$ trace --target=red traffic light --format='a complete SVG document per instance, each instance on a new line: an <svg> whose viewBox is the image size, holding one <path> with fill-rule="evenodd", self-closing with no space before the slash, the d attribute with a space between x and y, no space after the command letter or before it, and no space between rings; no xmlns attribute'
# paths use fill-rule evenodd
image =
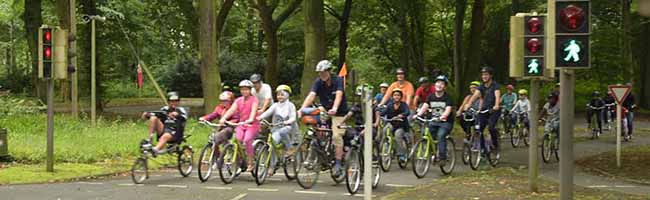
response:
<svg viewBox="0 0 650 200"><path fill-rule="evenodd" d="M47 46L45 47L44 48L44 56L45 56L44 58L48 60L50 60L52 55L51 48L52 47Z"/></svg>
<svg viewBox="0 0 650 200"><path fill-rule="evenodd" d="M563 8L560 12L560 17L561 23L567 30L571 31L575 31L582 27L585 22L585 10L582 8L572 4L571 4Z"/></svg>
<svg viewBox="0 0 650 200"><path fill-rule="evenodd" d="M532 54L537 54L540 49L541 49L542 45L541 41L537 38L532 38L527 41L526 46L527 50Z"/></svg>
<svg viewBox="0 0 650 200"><path fill-rule="evenodd" d="M541 29L542 24L541 20L537 17L532 17L534 18L531 18L526 22L528 26L527 27L529 32L534 34L539 32Z"/></svg>
<svg viewBox="0 0 650 200"><path fill-rule="evenodd" d="M43 33L43 42L46 43L51 43L51 40L52 38L50 29L45 29Z"/></svg>

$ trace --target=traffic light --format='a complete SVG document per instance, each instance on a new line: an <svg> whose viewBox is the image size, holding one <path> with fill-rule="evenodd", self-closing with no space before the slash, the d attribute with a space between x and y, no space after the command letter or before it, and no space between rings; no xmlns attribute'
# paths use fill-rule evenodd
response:
<svg viewBox="0 0 650 200"><path fill-rule="evenodd" d="M557 0L555 6L555 30L556 34L555 47L555 63L557 68L590 68L590 41L589 37L591 28L590 23L590 0Z"/></svg>
<svg viewBox="0 0 650 200"><path fill-rule="evenodd" d="M522 66L520 66L524 68L523 73L523 77L540 77L544 76L545 43L545 16L531 15L529 16L525 16L523 25L524 27L524 62Z"/></svg>
<svg viewBox="0 0 650 200"><path fill-rule="evenodd" d="M48 26L44 26L39 29L38 35L39 35L38 43L39 41L38 50L39 51L38 58L39 59L38 66L38 77L41 78L48 79L52 78L52 38L52 28L46 27Z"/></svg>

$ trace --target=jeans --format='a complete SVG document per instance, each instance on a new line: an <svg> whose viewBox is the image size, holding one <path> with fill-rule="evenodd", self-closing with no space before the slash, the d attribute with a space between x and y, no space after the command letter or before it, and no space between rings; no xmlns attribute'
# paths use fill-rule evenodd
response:
<svg viewBox="0 0 650 200"><path fill-rule="evenodd" d="M626 116L627 120L628 133L631 137L633 130L633 125L634 113L630 111L629 111Z"/></svg>
<svg viewBox="0 0 650 200"><path fill-rule="evenodd" d="M597 120L598 128L598 130L602 130L602 114L601 110L589 110L587 113L587 123L591 125L591 118L595 115Z"/></svg>
<svg viewBox="0 0 650 200"><path fill-rule="evenodd" d="M434 137L435 136L436 136L438 141L437 148L439 153L438 157L442 160L446 160L447 158L446 140L446 136L449 131L451 131L447 128L438 126L431 126L430 129L431 133L435 133Z"/></svg>
<svg viewBox="0 0 650 200"><path fill-rule="evenodd" d="M290 148L293 147L293 142L291 142L290 137L290 133L293 127L289 126L285 126L280 128L275 128L271 130L273 139L276 144L284 144L285 151L286 150Z"/></svg>
<svg viewBox="0 0 650 200"><path fill-rule="evenodd" d="M406 145L409 139L410 140L411 138L410 133L401 128L396 128L398 129L394 130L395 136L395 140L397 144L397 154L400 156L406 155L407 149Z"/></svg>
<svg viewBox="0 0 650 200"><path fill-rule="evenodd" d="M496 127L497 124L500 117L500 111L495 111L491 113L490 112L483 114L482 113L479 117L480 127L481 132L483 132L487 125L490 135L491 136L493 145L498 148L499 144L498 143L498 131Z"/></svg>

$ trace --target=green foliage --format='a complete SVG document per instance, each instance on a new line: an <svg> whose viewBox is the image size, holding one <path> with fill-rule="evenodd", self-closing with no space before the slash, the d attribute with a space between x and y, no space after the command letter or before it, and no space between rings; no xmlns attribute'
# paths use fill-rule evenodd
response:
<svg viewBox="0 0 650 200"><path fill-rule="evenodd" d="M105 95L111 99L120 98L129 98L152 97L159 97L153 84L151 84L146 78L143 82L143 87L139 90L135 81L131 81L127 82L123 81L110 81L105 83L106 87L106 93ZM166 88L162 88L164 92Z"/></svg>
<svg viewBox="0 0 650 200"><path fill-rule="evenodd" d="M9 95L4 96L0 95L0 118L10 118L16 115L29 114L35 114L43 110L47 107L37 100L24 98L20 98L12 96L7 96Z"/></svg>
<svg viewBox="0 0 650 200"><path fill-rule="evenodd" d="M171 91L178 91L182 96L187 97L202 97L201 83L200 68L196 60L183 60L176 64L176 65L173 69L166 72L163 79L164 85Z"/></svg>

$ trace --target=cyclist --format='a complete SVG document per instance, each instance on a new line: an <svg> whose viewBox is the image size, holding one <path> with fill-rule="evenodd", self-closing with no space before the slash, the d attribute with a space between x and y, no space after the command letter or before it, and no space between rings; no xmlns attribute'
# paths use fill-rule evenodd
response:
<svg viewBox="0 0 650 200"><path fill-rule="evenodd" d="M558 101L559 101L558 97L555 93L551 93L547 98L547 103L543 106L543 110L540 114L539 119L546 121L544 128L548 131L549 130L554 130L559 139L559 137L560 115L559 117L560 111L560 107Z"/></svg>
<svg viewBox="0 0 650 200"><path fill-rule="evenodd" d="M287 85L279 85L276 89L276 97L278 102L274 103L271 107L259 116L258 115L257 120L261 120L272 116L272 123L283 123L285 126L277 127L273 127L271 130L272 136L274 141L284 144L286 155L293 155L295 151L292 138L294 138L297 133L298 129L296 114L296 107L289 99L292 92L291 88ZM270 175L272 175L274 170L270 169Z"/></svg>
<svg viewBox="0 0 650 200"><path fill-rule="evenodd" d="M253 167L254 150L252 146L253 141L259 133L260 126L259 121L255 118L257 114L258 103L257 99L251 93L251 88L253 87L253 83L248 80L242 80L239 84L239 88L242 96L236 99L233 104L219 121L220 124L224 124L226 120L235 114L239 114L240 120L239 124L235 130L237 139L243 142L245 146L247 157L247 162L248 166L247 171L252 171Z"/></svg>
<svg viewBox="0 0 650 200"><path fill-rule="evenodd" d="M469 101L471 97L477 89L477 88L480 84L480 82L478 81L472 81L469 86L470 92L468 95L466 95L460 107L462 109L465 105L469 104ZM462 118L460 122L462 128L466 134L466 138L464 139L468 140L470 136L470 130L472 125L472 121L466 121ZM482 99L478 100L473 102L470 106L470 107L476 109L474 110L479 110ZM464 112L459 112L455 115L458 117L465 114Z"/></svg>
<svg viewBox="0 0 650 200"><path fill-rule="evenodd" d="M168 92L168 99L169 105L161 108L160 110L167 113L166 117L160 118L149 112L144 112L141 118L150 120L149 131L149 138L152 138L155 132L157 135L158 143L152 150L154 156L165 152L161 151L168 142L177 142L182 141L185 124L188 118L188 113L185 108L179 107L180 99L178 92Z"/></svg>
<svg viewBox="0 0 650 200"><path fill-rule="evenodd" d="M632 138L633 126L634 113L633 112L634 110L637 106L635 102L635 98L631 91L623 102L622 105L627 111L627 113L625 117L627 121L627 128L630 139ZM627 86L628 86L632 87L632 83L628 81Z"/></svg>
<svg viewBox="0 0 650 200"><path fill-rule="evenodd" d="M348 111L346 98L344 92L344 84L342 78L331 74L332 64L329 60L322 60L317 65L315 71L319 73L319 77L317 78L312 86L311 90L305 99L299 111L298 116L302 118L302 110L310 105L312 105L317 95L321 104L327 109L328 114L332 116L332 124L341 124L343 121L343 117ZM332 126L332 140L335 146L335 175L339 177L342 173L341 168L341 161L343 157L343 137L345 133L345 129L340 129L336 126Z"/></svg>
<svg viewBox="0 0 650 200"><path fill-rule="evenodd" d="M405 70L401 68L399 68L395 71L396 75L397 81L394 82L388 87L387 91L392 91L397 88L398 88L402 91L404 95L402 99L402 101L406 103L412 111L416 108L415 107L412 103L412 98L414 94L414 88L412 84L408 81L406 80L405 75ZM388 102L391 97L390 95L384 95L382 101L378 104L380 105L384 105Z"/></svg>
<svg viewBox="0 0 650 200"><path fill-rule="evenodd" d="M452 113L453 102L451 98L445 91L447 85L449 81L447 77L443 75L438 75L435 79L434 83L436 88L436 92L429 96L424 104L417 114L413 118L424 115L427 111L431 110L431 114L436 117L439 117L441 121L431 123L430 127L431 133L436 134L438 142L438 148L440 153L437 157L441 161L440 165L444 165L447 158L446 140L445 139L447 134L451 131L453 127L453 123L448 120Z"/></svg>
<svg viewBox="0 0 650 200"><path fill-rule="evenodd" d="M603 100L606 106L606 109L602 112L604 113L603 116L604 116L603 121L607 121L609 120L614 121L615 116L611 113L615 112L614 107L616 103L612 92L610 91L608 91L606 96L603 97Z"/></svg>
<svg viewBox="0 0 650 200"><path fill-rule="evenodd" d="M211 113L206 115L199 118L199 121L212 121L217 118L222 118L227 111L231 107L234 100L234 94L229 91L223 91L219 96L220 103L216 106L214 111ZM215 144L219 145L231 138L234 130L230 127L225 127L218 133L215 139ZM231 119L225 119L233 123L237 123L239 120L239 115L234 115L229 118Z"/></svg>
<svg viewBox="0 0 650 200"><path fill-rule="evenodd" d="M409 134L409 126L407 117L408 117L410 113L408 107L406 103L402 102L403 94L402 90L398 88L392 90L391 94L393 101L389 102L385 109L384 107L381 112L381 115L389 119L399 118L403 121L391 121L392 129L393 133L395 133L395 138L398 145L397 152L398 158L403 161L406 160L406 145L408 141L405 141L404 138L412 138Z"/></svg>
<svg viewBox="0 0 650 200"><path fill-rule="evenodd" d="M365 124L364 118L364 114L362 108L362 104L356 103L351 106L347 114L343 117L342 123L343 123L351 119L354 121L354 125L358 127ZM347 129L344 139L344 146L348 147L352 146L350 142L355 136L359 134L363 135L362 128L358 128L356 129ZM372 91L373 87L367 84L363 84L355 87L355 95L361 97L364 91L368 90ZM375 138L376 129L374 126L372 130L373 132L373 138ZM377 116L373 114L373 123ZM340 125L345 125L343 124L337 124Z"/></svg>
<svg viewBox="0 0 650 200"><path fill-rule="evenodd" d="M513 113L515 112L519 113L523 113L523 116L521 116L523 120L522 122L526 128L527 130L529 127L529 121L528 116L530 113L531 109L530 102L527 96L528 92L528 91L524 89L520 89L518 92L519 96L513 107L513 108L509 111ZM516 121L516 116L513 116L511 119L512 124L514 125Z"/></svg>
<svg viewBox="0 0 650 200"><path fill-rule="evenodd" d="M586 119L589 126L589 127L593 127L591 123L591 118L595 115L597 120L598 130L599 134L602 134L602 109L600 110L595 110L592 108L604 108L605 103L604 102L601 98L600 96L600 92L596 91L595 90L592 94L592 98L588 104L586 105L591 109L588 109L587 113L587 117Z"/></svg>
<svg viewBox="0 0 650 200"><path fill-rule="evenodd" d="M386 93L387 89L390 86L386 83L382 83L378 86L380 87L380 91L375 95L373 104L375 104L375 105L381 102L385 93Z"/></svg>
<svg viewBox="0 0 650 200"><path fill-rule="evenodd" d="M416 90L413 104L417 106L426 101L427 97L435 92L435 86L429 83L429 81L427 77L420 77L418 81L420 85Z"/></svg>
<svg viewBox="0 0 650 200"><path fill-rule="evenodd" d="M502 95L501 100L501 105L502 105L504 109L502 111L504 115L509 115L515 103L518 99L517 94L513 92L514 90L514 86L510 84L506 86L506 93ZM506 128L510 128L508 127L503 127Z"/></svg>
<svg viewBox="0 0 650 200"><path fill-rule="evenodd" d="M491 112L479 115L479 121L481 125L481 132L485 129L486 125L489 127L489 131L492 138L498 138L498 130L496 129L496 125L500 116L500 105L499 105L501 101L500 96L500 85L493 80L493 72L494 70L490 67L483 67L481 70L481 76L482 82L463 109L463 111L467 110L472 103L482 96L483 100L481 110L486 110L490 109ZM499 147L498 139L493 139L492 141L494 146L498 149Z"/></svg>
<svg viewBox="0 0 650 200"><path fill-rule="evenodd" d="M272 92L271 86L267 84L262 82L262 76L259 74L255 74L251 75L250 80L253 84L254 86L251 92L253 96L255 96L258 100L259 106L258 104L258 109L257 113L261 113L263 112L273 103Z"/></svg>

